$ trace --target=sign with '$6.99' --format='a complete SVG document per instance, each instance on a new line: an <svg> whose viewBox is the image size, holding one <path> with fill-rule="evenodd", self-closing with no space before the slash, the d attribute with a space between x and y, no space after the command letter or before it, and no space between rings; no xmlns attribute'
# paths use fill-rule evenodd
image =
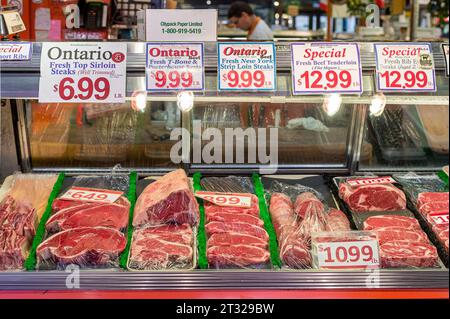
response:
<svg viewBox="0 0 450 319"><path fill-rule="evenodd" d="M41 58L41 75L39 87L39 103L78 103L83 102L88 103L124 103L126 95L126 67L127 47L125 43L51 43L43 43Z"/></svg>

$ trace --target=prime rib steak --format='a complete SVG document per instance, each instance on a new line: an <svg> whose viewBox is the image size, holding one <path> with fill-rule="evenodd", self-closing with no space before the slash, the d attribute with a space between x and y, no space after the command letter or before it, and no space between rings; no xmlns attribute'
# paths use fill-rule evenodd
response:
<svg viewBox="0 0 450 319"><path fill-rule="evenodd" d="M449 202L449 193L447 192L425 192L419 194L418 197L417 201L417 205L419 208L423 205L427 203L434 202Z"/></svg>
<svg viewBox="0 0 450 319"><path fill-rule="evenodd" d="M395 242L388 242L380 246L380 252L381 264L383 268L426 268L437 267L439 259L437 249L429 244L417 242L399 241Z"/></svg>
<svg viewBox="0 0 450 319"><path fill-rule="evenodd" d="M215 233L209 238L207 243L208 247L221 246L249 245L266 249L268 248L268 242L258 237L253 236L239 233L227 232L229 233Z"/></svg>
<svg viewBox="0 0 450 319"><path fill-rule="evenodd" d="M423 243L428 244L429 240L426 235L423 231L413 230L409 230L404 228L398 227L387 227L385 228L379 228L375 230L378 235L380 245L383 245L385 243L395 241L405 241L411 243Z"/></svg>
<svg viewBox="0 0 450 319"><path fill-rule="evenodd" d="M261 265L267 264L270 259L270 254L267 249L249 245L234 245L232 246L214 246L207 249L207 256L209 264L214 267L218 268L227 267L231 267L246 268L250 266Z"/></svg>
<svg viewBox="0 0 450 319"><path fill-rule="evenodd" d="M340 198L344 200L349 207L354 212L370 212L374 211L385 212L406 210L406 197L404 193L393 185L389 184L364 185L360 186L352 186L345 182L340 184L339 191Z"/></svg>
<svg viewBox="0 0 450 319"><path fill-rule="evenodd" d="M129 207L115 204L82 204L82 205L70 207L62 210L50 217L46 224L46 229L51 233L53 233L65 230L82 227L106 227L118 230L123 230L128 226L129 212Z"/></svg>
<svg viewBox="0 0 450 319"><path fill-rule="evenodd" d="M417 219L409 217L396 215L381 215L377 216L373 216L368 218L364 223L364 230L373 230L381 228L392 227L398 227L411 230L416 230L421 231L421 227Z"/></svg>
<svg viewBox="0 0 450 319"><path fill-rule="evenodd" d="M133 225L137 227L144 225L158 225L170 223L197 225L199 221L199 209L198 204L194 196L190 182L184 170L179 169L164 176L160 179L147 186L136 202Z"/></svg>
<svg viewBox="0 0 450 319"><path fill-rule="evenodd" d="M38 267L56 264L58 268L62 268L70 264L74 264L86 267L114 267L120 254L126 247L126 239L123 233L110 228L100 227L84 227L60 232L52 236L38 246L37 251Z"/></svg>

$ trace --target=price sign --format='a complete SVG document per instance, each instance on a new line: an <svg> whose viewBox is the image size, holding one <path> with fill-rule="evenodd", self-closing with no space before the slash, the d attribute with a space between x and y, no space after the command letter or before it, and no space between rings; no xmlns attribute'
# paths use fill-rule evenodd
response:
<svg viewBox="0 0 450 319"><path fill-rule="evenodd" d="M123 192L117 191L97 189L76 187L72 187L65 193L60 197L60 199L77 201L81 201L103 203L113 203L117 201L123 194Z"/></svg>
<svg viewBox="0 0 450 319"><path fill-rule="evenodd" d="M32 52L32 44L28 42L0 42L0 61L12 60L21 61L30 60Z"/></svg>
<svg viewBox="0 0 450 319"><path fill-rule="evenodd" d="M196 91L200 91L204 90L204 49L203 44L183 43L170 44L158 43L147 43L146 81L147 85L147 91L179 91L183 90Z"/></svg>
<svg viewBox="0 0 450 319"><path fill-rule="evenodd" d="M126 64L127 46L123 43L43 43L41 58L41 75L39 89L39 103L65 102L76 103L84 102L95 103L124 103L126 95Z"/></svg>
<svg viewBox="0 0 450 319"><path fill-rule="evenodd" d="M449 212L447 211L445 212L441 212L431 213L428 218L430 222L434 225L448 225L449 223Z"/></svg>
<svg viewBox="0 0 450 319"><path fill-rule="evenodd" d="M374 269L379 268L380 262L378 241L374 240L369 240L371 241L337 242L316 243L317 246L315 251L317 252L318 267L321 269Z"/></svg>
<svg viewBox="0 0 450 319"><path fill-rule="evenodd" d="M230 207L236 207L247 208L251 207L252 203L252 194L239 194L225 193L221 193L207 192L199 191L195 193L195 197L196 196L212 203L219 206Z"/></svg>
<svg viewBox="0 0 450 319"><path fill-rule="evenodd" d="M224 91L272 91L276 90L276 55L274 43L253 43L218 43L219 61L218 65L219 69L218 76L219 90Z"/></svg>
<svg viewBox="0 0 450 319"><path fill-rule="evenodd" d="M377 184L389 184L396 183L395 179L391 177L379 177L375 178L368 178L358 179L348 180L347 183L351 186L359 186Z"/></svg>
<svg viewBox="0 0 450 319"><path fill-rule="evenodd" d="M446 65L446 74L448 78L450 75L450 67L449 48L449 44L443 44L442 47L444 53L444 57Z"/></svg>
<svg viewBox="0 0 450 319"><path fill-rule="evenodd" d="M294 95L309 94L325 94L330 93L353 94L360 94L363 92L362 83L362 73L359 47L357 44L339 43L295 43L291 45L292 57L292 75Z"/></svg>
<svg viewBox="0 0 450 319"><path fill-rule="evenodd" d="M432 92L436 91L436 84L435 71L432 53L432 49L430 44L414 44L391 43L387 44L374 44L377 63L377 85L378 91L385 92Z"/></svg>

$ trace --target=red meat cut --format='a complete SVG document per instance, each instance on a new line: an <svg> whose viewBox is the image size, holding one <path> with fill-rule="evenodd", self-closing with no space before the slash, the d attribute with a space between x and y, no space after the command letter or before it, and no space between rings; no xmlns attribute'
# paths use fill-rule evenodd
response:
<svg viewBox="0 0 450 319"><path fill-rule="evenodd" d="M209 264L216 268L229 267L234 267L245 268L250 266L261 265L265 264L269 262L270 256L269 252L265 249L253 246L245 245L235 245L233 246L218 246L210 247L207 251L207 255Z"/></svg>
<svg viewBox="0 0 450 319"><path fill-rule="evenodd" d="M312 257L309 248L306 244L304 240L295 233L291 233L280 245L280 257L284 264L289 267L295 269L304 269L311 268L312 264Z"/></svg>
<svg viewBox="0 0 450 319"><path fill-rule="evenodd" d="M30 245L30 241L26 237L18 235L15 231L3 229L4 230L0 230L0 271L14 270L21 269L27 257Z"/></svg>
<svg viewBox="0 0 450 319"><path fill-rule="evenodd" d="M380 245L380 252L381 264L383 268L426 268L437 267L439 258L435 247L425 243L415 242L400 241L396 242L390 242Z"/></svg>
<svg viewBox="0 0 450 319"><path fill-rule="evenodd" d="M392 242L403 241L411 243L411 244L416 243L424 243L428 245L429 241L425 233L422 231L413 230L413 231L409 230L399 227L388 227L384 228L380 228L376 230L378 237L380 245L388 242Z"/></svg>
<svg viewBox="0 0 450 319"><path fill-rule="evenodd" d="M354 212L370 212L375 211L384 212L406 210L406 197L404 193L393 185L391 184L384 184L370 185L356 186L354 187L345 182L340 184L339 192L340 198L344 200L349 207Z"/></svg>
<svg viewBox="0 0 450 319"><path fill-rule="evenodd" d="M52 211L55 212L68 208L87 204L94 205L102 205L102 203L88 202L84 201L70 200L59 199L55 199L55 200L52 205ZM130 207L130 203L126 197L122 196L114 203L114 204L123 206L129 209Z"/></svg>
<svg viewBox="0 0 450 319"><path fill-rule="evenodd" d="M349 221L347 217L342 211L336 209L332 209L328 212L327 219L327 231L333 232L344 231L351 231L350 221Z"/></svg>
<svg viewBox="0 0 450 319"><path fill-rule="evenodd" d="M76 206L61 210L50 218L46 224L46 229L50 232L56 232L81 227L106 227L118 230L122 230L126 228L128 224L129 214L129 209L124 206L113 204L102 204L100 205L85 204Z"/></svg>
<svg viewBox="0 0 450 319"><path fill-rule="evenodd" d="M414 218L404 216L390 215L382 215L378 216L373 216L368 218L364 223L364 230L375 230L380 228L393 227L398 227L411 230L415 230L422 231L419 222Z"/></svg>
<svg viewBox="0 0 450 319"><path fill-rule="evenodd" d="M305 192L298 196L294 205L294 212L302 219L304 219L308 212L313 211L317 213L319 212L323 212L325 209L323 204L314 194L309 192Z"/></svg>
<svg viewBox="0 0 450 319"><path fill-rule="evenodd" d="M176 225L165 225L154 227L148 227L136 230L133 235L129 265L130 268L140 270L157 270L189 268L193 267L193 262L194 252L193 250L194 236L192 228L187 224L178 226Z"/></svg>
<svg viewBox="0 0 450 319"><path fill-rule="evenodd" d="M206 214L206 216L207 222L211 222L215 221L229 223L238 222L242 222L247 223L261 227L264 227L264 223L261 219L251 215L245 214L236 214L225 212L215 212L217 213L212 213Z"/></svg>
<svg viewBox="0 0 450 319"><path fill-rule="evenodd" d="M65 231L55 234L39 245L36 251L39 265L52 264L57 264L59 268L70 264L74 264L84 266L109 267L114 265L120 254L126 248L126 237L120 232L111 228L97 227L88 227L84 228L80 228Z"/></svg>
<svg viewBox="0 0 450 319"><path fill-rule="evenodd" d="M242 234L230 232L228 233L216 233L212 235L209 239L207 243L208 247L221 246L228 246L245 245L259 247L265 249L268 247L268 242L258 237Z"/></svg>
<svg viewBox="0 0 450 319"><path fill-rule="evenodd" d="M214 234L219 233L229 233L229 232L241 234L248 235L260 238L267 242L270 239L265 229L258 226L246 223L236 222L232 223L214 222L210 222L205 226L208 237L210 237Z"/></svg>
<svg viewBox="0 0 450 319"><path fill-rule="evenodd" d="M449 193L447 192L426 192L424 193L419 193L417 201L417 205L419 208L423 205L427 203L434 202L449 202Z"/></svg>
<svg viewBox="0 0 450 319"><path fill-rule="evenodd" d="M147 224L152 225L158 225L170 223L197 225L199 220L199 208L191 187L190 182L184 170L179 169L164 176L160 179L147 186L136 202L135 212L133 224L136 227Z"/></svg>
<svg viewBox="0 0 450 319"><path fill-rule="evenodd" d="M444 202L440 201L442 202L430 202L422 204L418 209L420 213L424 216L426 216L433 213L444 212L449 212L449 202Z"/></svg>
<svg viewBox="0 0 450 319"><path fill-rule="evenodd" d="M274 226L277 236L279 240L298 228L297 222L292 202L289 197L284 194L279 193L275 193L271 196L270 207L270 211L272 222Z"/></svg>

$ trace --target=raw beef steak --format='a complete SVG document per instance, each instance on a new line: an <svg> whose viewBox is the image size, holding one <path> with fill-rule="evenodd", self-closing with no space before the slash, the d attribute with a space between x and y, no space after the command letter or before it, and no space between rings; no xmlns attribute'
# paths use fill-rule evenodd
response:
<svg viewBox="0 0 450 319"><path fill-rule="evenodd" d="M258 237L237 233L229 232L227 233L216 233L212 235L209 239L207 243L208 247L221 246L249 245L266 249L268 248L268 242Z"/></svg>
<svg viewBox="0 0 450 319"><path fill-rule="evenodd" d="M86 205L87 204L95 206L102 205L102 203L90 202L73 200L55 199L55 200L52 205L52 211L54 212L58 212L61 210L82 205ZM123 206L129 210L130 208L130 203L126 197L122 196L114 203L114 204Z"/></svg>
<svg viewBox="0 0 450 319"><path fill-rule="evenodd" d="M398 227L411 230L415 230L422 231L419 222L414 218L404 216L390 215L382 215L378 216L373 216L368 218L364 223L364 230L373 230L381 228L392 227Z"/></svg>
<svg viewBox="0 0 450 319"><path fill-rule="evenodd" d="M199 208L191 188L190 182L184 170L179 169L164 176L160 179L146 187L142 194L139 197L136 203L133 225L136 227L147 224L152 225L158 225L170 223L197 225L199 220Z"/></svg>
<svg viewBox="0 0 450 319"><path fill-rule="evenodd" d="M412 230L408 230L404 228L398 227L387 227L385 228L380 228L375 230L378 235L380 245L389 242L405 241L411 243L411 244L416 243L422 243L429 244L429 241L426 235L423 231Z"/></svg>
<svg viewBox="0 0 450 319"><path fill-rule="evenodd" d="M38 265L44 267L47 263L52 264L56 264L58 268L73 264L82 266L105 267L112 267L117 261L120 254L126 248L126 237L120 232L111 228L97 227L88 227L84 228L79 228L72 230L63 231L52 236L38 246L37 251Z"/></svg>
<svg viewBox="0 0 450 319"><path fill-rule="evenodd" d="M439 258L435 247L425 243L402 241L390 242L380 245L380 250L381 264L383 268L426 268L437 267Z"/></svg>
<svg viewBox="0 0 450 319"><path fill-rule="evenodd" d="M432 202L449 202L449 193L447 192L424 192L426 193L422 193L418 194L417 205L419 208L424 204Z"/></svg>
<svg viewBox="0 0 450 319"><path fill-rule="evenodd" d="M240 214L224 212L215 212L217 213L212 213L206 214L206 216L207 222L211 222L215 221L229 223L238 222L242 222L247 223L261 227L264 227L264 223L261 219L251 215L245 214Z"/></svg>
<svg viewBox="0 0 450 319"><path fill-rule="evenodd" d="M254 225L246 223L236 222L238 223L209 222L205 227L208 237L210 237L214 234L219 233L230 233L228 232L243 234L248 235L260 238L265 241L269 241L269 236L264 228Z"/></svg>
<svg viewBox="0 0 450 319"><path fill-rule="evenodd" d="M261 265L267 264L270 260L270 256L269 252L265 249L253 246L247 245L236 245L232 246L215 246L208 248L207 252L208 260L209 264L213 266L218 268L225 267L231 267L246 268L250 266Z"/></svg>
<svg viewBox="0 0 450 319"><path fill-rule="evenodd" d="M346 203L353 212L370 212L375 211L384 212L406 210L406 197L404 193L393 185L391 184L384 184L370 185L356 186L354 187L345 182L340 184L339 193L340 196Z"/></svg>

